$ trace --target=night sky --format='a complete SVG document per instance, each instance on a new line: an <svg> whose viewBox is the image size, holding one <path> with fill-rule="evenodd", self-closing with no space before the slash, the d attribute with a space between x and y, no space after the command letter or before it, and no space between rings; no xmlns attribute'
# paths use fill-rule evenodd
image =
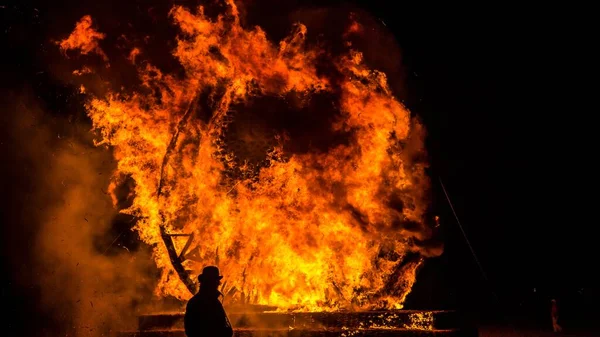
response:
<svg viewBox="0 0 600 337"><path fill-rule="evenodd" d="M591 141L587 117L596 112L583 104L587 91L581 88L582 61L574 56L577 45L564 28L547 14L548 9L513 8L506 5L495 7L468 7L398 4L387 1L354 2L371 12L393 32L402 50L403 91L398 94L411 111L422 118L428 132L427 144L431 165L430 173L434 187L434 209L441 217L446 248L444 255L431 261L423 271L409 302L472 307L493 301L492 291L506 299L537 287L550 293L575 291L583 287L597 286L595 220L592 205L596 179L590 173L595 152L584 149ZM2 53L2 93L3 119L10 115L10 94L28 86L50 107L57 100L51 95L62 91L53 80L39 75L47 66L42 47L51 39L68 32L82 15L108 9L110 5L88 4L81 1L68 4L63 9L57 4L0 5ZM19 255L26 265L29 252L14 252L15 246L26 245L30 231L14 223L27 208L19 195L27 181L16 167L23 159L15 152L18 145L0 133L4 198L2 214L3 239L10 239L2 246L6 262ZM488 277L485 281L459 229L439 184L441 176L466 233ZM11 277L15 265L6 264L9 275L3 281L2 297L28 292ZM268 13L276 13L279 7L271 6Z"/></svg>

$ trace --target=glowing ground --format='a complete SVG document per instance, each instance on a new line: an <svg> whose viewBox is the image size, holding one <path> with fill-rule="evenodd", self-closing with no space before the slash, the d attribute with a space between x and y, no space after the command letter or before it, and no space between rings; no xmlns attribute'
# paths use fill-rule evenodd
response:
<svg viewBox="0 0 600 337"><path fill-rule="evenodd" d="M277 312L230 313L229 317L234 327L235 336L262 336L266 337L295 336L421 336L433 336L474 337L478 335L477 330L471 327L455 311L419 311L395 310L393 311L344 312L283 313ZM115 337L184 337L182 313L164 313L139 316L138 331L126 331L117 333Z"/></svg>

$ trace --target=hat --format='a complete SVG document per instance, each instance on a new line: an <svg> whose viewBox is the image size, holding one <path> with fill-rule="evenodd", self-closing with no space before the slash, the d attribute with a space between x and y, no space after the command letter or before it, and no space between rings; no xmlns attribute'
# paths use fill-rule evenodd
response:
<svg viewBox="0 0 600 337"><path fill-rule="evenodd" d="M224 277L220 274L218 267L214 266L208 266L203 269L202 274L198 275L198 280L199 282L208 281L213 281L220 280Z"/></svg>

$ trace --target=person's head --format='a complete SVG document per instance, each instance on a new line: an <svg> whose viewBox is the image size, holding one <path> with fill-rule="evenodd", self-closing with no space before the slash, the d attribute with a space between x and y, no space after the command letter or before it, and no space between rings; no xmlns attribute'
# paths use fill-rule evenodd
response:
<svg viewBox="0 0 600 337"><path fill-rule="evenodd" d="M220 284L223 277L220 273L218 267L214 266L206 266L200 275L198 275L198 280L200 284L200 289L217 289Z"/></svg>

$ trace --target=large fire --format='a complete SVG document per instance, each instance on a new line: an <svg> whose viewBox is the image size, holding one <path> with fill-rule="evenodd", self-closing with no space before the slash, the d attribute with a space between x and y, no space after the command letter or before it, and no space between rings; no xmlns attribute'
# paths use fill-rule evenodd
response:
<svg viewBox="0 0 600 337"><path fill-rule="evenodd" d="M384 73L367 68L360 52L352 49L351 37L363 28L355 21L347 28L347 52L341 56L329 54L317 46L306 43L307 28L301 24L294 26L290 35L277 44L270 41L261 27L243 28L235 2L228 0L225 12L211 20L200 6L195 12L176 5L169 14L180 32L173 55L184 69L184 75L164 73L147 62L134 62L144 50L132 45L129 59L136 64L142 85L140 90L109 93L101 97L90 94L87 112L100 136L98 143L111 146L118 165L111 188L114 195L126 179L134 180L132 204L123 211L139 218L135 228L142 240L154 247L154 258L162 274L156 294L187 300L194 289L171 261L178 261L191 281L204 265L217 264L225 276L224 292L229 303L266 304L289 310L320 310L401 308L424 257L432 254L419 243L432 236L426 217L428 183L423 162L417 158L423 154L423 127L392 94ZM98 54L105 62L109 60L99 44L106 36L92 27L92 17L86 16L78 23L74 32L59 44L62 49ZM169 250L166 241L173 239L177 253Z"/></svg>

